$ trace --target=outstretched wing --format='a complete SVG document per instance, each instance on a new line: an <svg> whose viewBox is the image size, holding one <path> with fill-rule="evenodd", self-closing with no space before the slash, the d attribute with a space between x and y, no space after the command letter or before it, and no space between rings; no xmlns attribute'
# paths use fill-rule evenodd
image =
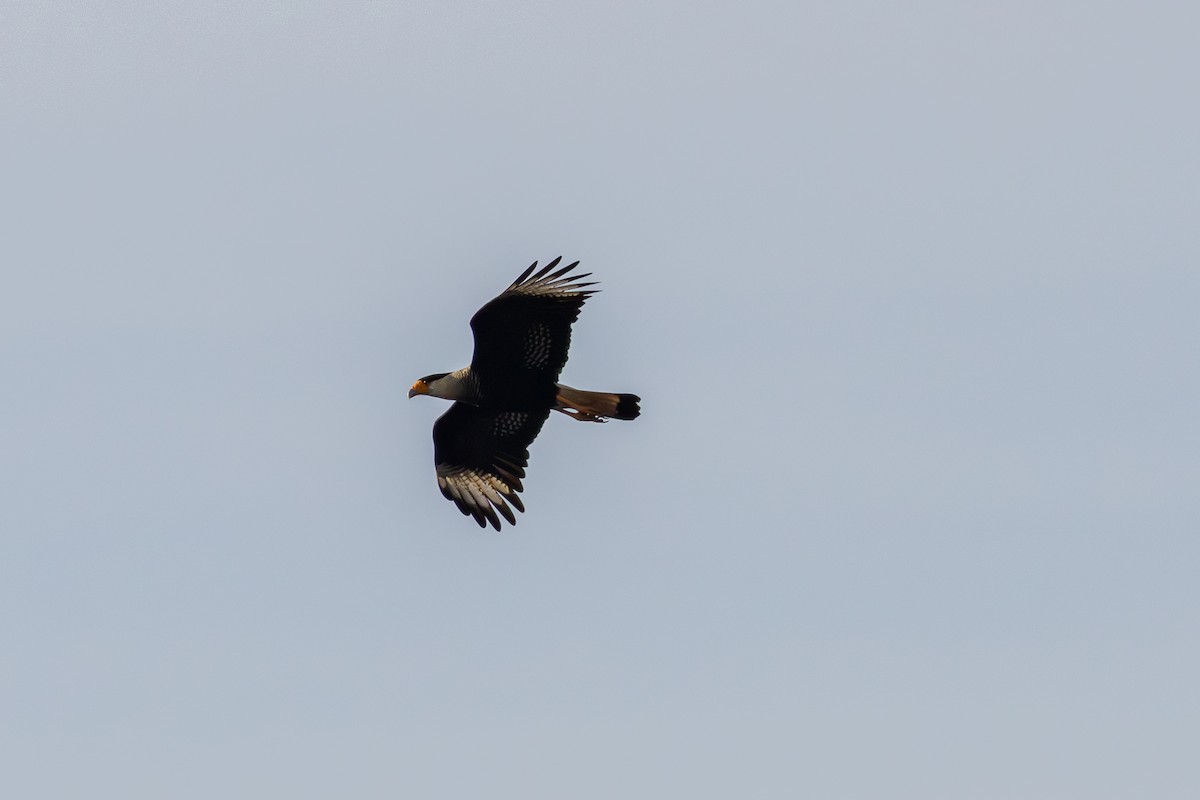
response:
<svg viewBox="0 0 1200 800"><path fill-rule="evenodd" d="M517 524L508 502L523 512L525 507L517 493L523 490L522 482L528 461L528 447L536 437L551 410L529 412L488 410L456 401L435 423L433 428L434 456L438 485L443 495L454 503L464 515L472 515L482 528L489 522L497 530L501 529L497 511L511 524Z"/></svg>
<svg viewBox="0 0 1200 800"><path fill-rule="evenodd" d="M470 320L475 342L471 370L486 395L489 387L514 382L551 384L555 382L567 360L572 326L587 298L597 290L585 289L596 282L579 282L591 274L567 275L580 262L574 262L556 271L560 257L553 260L535 274L536 261L503 292L480 309Z"/></svg>

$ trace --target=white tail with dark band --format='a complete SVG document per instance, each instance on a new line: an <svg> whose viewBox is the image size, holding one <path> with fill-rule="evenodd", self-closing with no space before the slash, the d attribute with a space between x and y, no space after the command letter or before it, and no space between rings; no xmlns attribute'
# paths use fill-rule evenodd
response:
<svg viewBox="0 0 1200 800"><path fill-rule="evenodd" d="M633 394L598 392L581 390L561 384L557 384L556 409L580 421L605 422L607 418L630 420L637 418L640 414L639 397Z"/></svg>

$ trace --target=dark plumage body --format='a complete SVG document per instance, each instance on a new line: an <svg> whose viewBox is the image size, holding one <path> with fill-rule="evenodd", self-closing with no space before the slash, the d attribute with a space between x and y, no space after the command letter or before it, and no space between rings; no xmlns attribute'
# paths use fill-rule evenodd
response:
<svg viewBox="0 0 1200 800"><path fill-rule="evenodd" d="M416 381L408 395L426 394L456 401L434 425L435 462L439 489L465 514L473 516L481 527L490 522L499 531L499 514L515 525L515 516L507 504L525 510L518 494L528 461L528 448L553 409L583 421L604 422L607 418L634 419L641 413L637 395L577 390L556 382L568 356L572 325L588 297L595 293L590 282L581 282L588 274L568 275L578 262L552 272L562 259L556 258L535 274L536 261L501 294L483 306L471 319L475 345L471 365L451 373L436 373Z"/></svg>

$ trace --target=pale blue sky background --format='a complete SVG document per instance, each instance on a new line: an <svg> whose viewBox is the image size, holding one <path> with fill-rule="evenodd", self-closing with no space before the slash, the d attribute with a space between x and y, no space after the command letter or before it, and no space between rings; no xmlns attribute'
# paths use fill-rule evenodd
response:
<svg viewBox="0 0 1200 800"><path fill-rule="evenodd" d="M1188 2L469 3L323 2L0 2L0 492L0 795L16 798L973 798L1200 797L1200 501L1199 497L1200 9ZM413 378L467 363L470 315L532 261L562 254L594 271L605 288L584 310L564 378L576 386L639 392L645 413L637 423L587 427L556 416L533 447L524 517L500 535L481 531L439 496L433 480L430 429L443 404L405 398Z"/></svg>

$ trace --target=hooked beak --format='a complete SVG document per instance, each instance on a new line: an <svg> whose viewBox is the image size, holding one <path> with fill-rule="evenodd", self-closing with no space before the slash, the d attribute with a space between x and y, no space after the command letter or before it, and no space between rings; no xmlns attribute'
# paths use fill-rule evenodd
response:
<svg viewBox="0 0 1200 800"><path fill-rule="evenodd" d="M408 395L410 399L415 396L423 394L428 394L428 386L424 380L417 380L410 389Z"/></svg>

